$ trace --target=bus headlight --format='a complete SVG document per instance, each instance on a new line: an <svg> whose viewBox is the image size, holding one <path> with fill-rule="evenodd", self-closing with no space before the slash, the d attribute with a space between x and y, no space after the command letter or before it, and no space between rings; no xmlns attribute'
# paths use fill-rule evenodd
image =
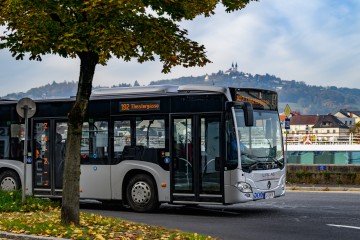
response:
<svg viewBox="0 0 360 240"><path fill-rule="evenodd" d="M239 182L235 184L236 188L238 188L241 192L246 193L252 193L252 189L250 185L251 184L249 184L245 182Z"/></svg>

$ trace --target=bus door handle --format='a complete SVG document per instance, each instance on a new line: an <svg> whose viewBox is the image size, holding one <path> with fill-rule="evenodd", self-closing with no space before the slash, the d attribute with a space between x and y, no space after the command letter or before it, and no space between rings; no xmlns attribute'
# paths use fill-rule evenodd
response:
<svg viewBox="0 0 360 240"><path fill-rule="evenodd" d="M178 163L179 161L177 157L174 157L172 158L173 162L172 160L173 164L172 167L173 171L174 171L178 170Z"/></svg>
<svg viewBox="0 0 360 240"><path fill-rule="evenodd" d="M216 171L220 171L221 169L221 164L220 160L221 162L221 157L215 157L215 169Z"/></svg>

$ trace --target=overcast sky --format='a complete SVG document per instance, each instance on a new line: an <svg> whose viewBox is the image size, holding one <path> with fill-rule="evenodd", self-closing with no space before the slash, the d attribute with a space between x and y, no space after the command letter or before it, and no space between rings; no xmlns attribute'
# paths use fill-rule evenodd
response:
<svg viewBox="0 0 360 240"><path fill-rule="evenodd" d="M175 67L170 74L161 74L162 65L159 61L140 64L135 61L127 62L114 58L109 61L107 66L97 65L93 85L109 86L121 83L134 83L136 79L141 85L147 85L151 81L176 78L183 76L199 76L229 69L232 63L237 63L239 71L254 74L271 74L286 80L302 81L310 85L336 86L341 87L359 88L360 78L359 68L360 56L360 0L261 0L257 2L251 2L244 10L233 13L225 13L224 8L218 8L215 15L209 18L199 17L190 22L184 22L180 25L189 31L189 37L206 46L207 55L213 63L201 68L189 68ZM0 51L0 81L1 85L0 96L15 92L24 92L34 87L42 86L48 83L78 80L80 61L76 59L64 59L54 55L44 56L42 62L25 60L17 62L6 49Z"/></svg>

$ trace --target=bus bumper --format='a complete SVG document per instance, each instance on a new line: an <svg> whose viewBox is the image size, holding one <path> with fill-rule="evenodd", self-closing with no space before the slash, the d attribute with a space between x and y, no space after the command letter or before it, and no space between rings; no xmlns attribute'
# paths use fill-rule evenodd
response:
<svg viewBox="0 0 360 240"><path fill-rule="evenodd" d="M265 199L269 199L284 196L286 191L285 178L280 179L275 181L266 181L267 188L257 188L255 184L251 181L247 182L240 182L234 185L225 185L225 204L230 204L239 203L258 200Z"/></svg>

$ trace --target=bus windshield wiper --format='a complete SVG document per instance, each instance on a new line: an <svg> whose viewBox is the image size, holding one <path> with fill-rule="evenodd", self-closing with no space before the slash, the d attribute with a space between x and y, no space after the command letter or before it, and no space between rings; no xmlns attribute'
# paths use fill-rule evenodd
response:
<svg viewBox="0 0 360 240"><path fill-rule="evenodd" d="M276 163L278 167L282 168L284 164L279 160L274 157L268 156L262 156L264 157L257 156L253 156L254 158L263 159L268 159L265 161L257 161L249 164L243 165L244 167L248 168L249 172L250 172L255 169L258 165L262 165L264 166L257 169L269 169L265 166L268 164L272 163Z"/></svg>
<svg viewBox="0 0 360 240"><path fill-rule="evenodd" d="M259 162L255 162L250 164L243 165L243 166L248 168L249 172L250 172L256 167L260 164L262 164L265 162L257 161Z"/></svg>
<svg viewBox="0 0 360 240"><path fill-rule="evenodd" d="M265 156L261 157L259 156L255 156L255 158L265 158L269 160L271 161L269 162L273 162L276 163L282 167L284 164L284 163L274 157L270 156ZM265 161L268 162L270 161Z"/></svg>
<svg viewBox="0 0 360 240"><path fill-rule="evenodd" d="M269 155L268 159L271 160L271 161L276 163L282 167L284 164L284 163L274 157L270 157Z"/></svg>

